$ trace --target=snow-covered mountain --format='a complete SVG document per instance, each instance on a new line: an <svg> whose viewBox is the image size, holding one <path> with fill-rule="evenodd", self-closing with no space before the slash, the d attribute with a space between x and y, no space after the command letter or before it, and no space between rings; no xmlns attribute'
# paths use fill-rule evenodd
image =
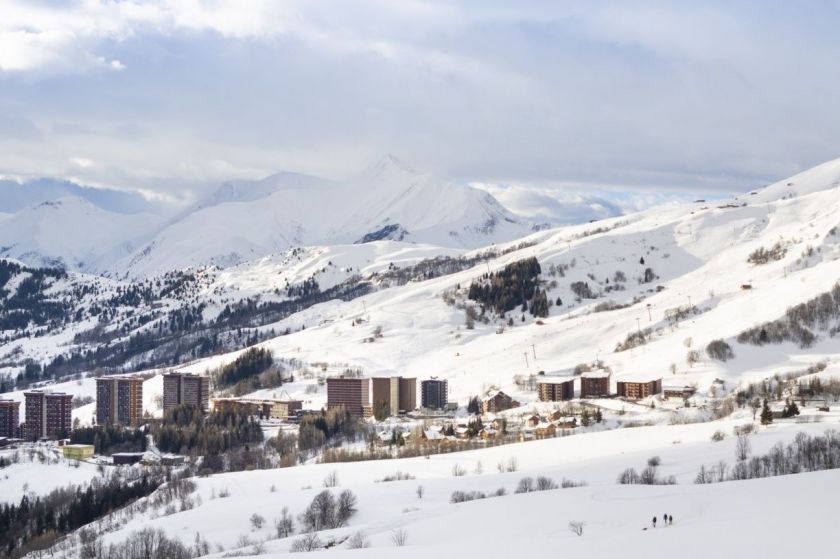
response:
<svg viewBox="0 0 840 559"><path fill-rule="evenodd" d="M227 183L195 208L159 231L152 240L112 266L111 273L132 277L147 276L176 268L204 265L229 266L296 246L346 244L388 239L456 248L476 248L521 237L533 230L535 224L514 215L499 204L490 194L474 188L455 184L415 170L392 156L387 156L357 176L346 181L336 182L294 173L280 173L259 181Z"/></svg>
<svg viewBox="0 0 840 559"><path fill-rule="evenodd" d="M363 172L342 182L285 171L257 181L229 181L207 197L173 217L143 210L128 193L81 187L71 183L44 179L23 184L0 180L0 256L15 258L32 265L55 264L73 270L119 277L145 277L179 269L208 265L227 267L299 246L347 244L384 240L436 245L443 248L472 249L518 238L540 227L535 221L519 217L502 206L491 194L473 187L456 184L416 170L392 156L386 156Z"/></svg>
<svg viewBox="0 0 840 559"><path fill-rule="evenodd" d="M148 213L120 213L104 209L79 196L68 196L27 207L0 220L0 257L13 258L38 266L57 266L75 270L95 272L103 269L103 264L134 251L138 240L158 227L162 221L162 217Z"/></svg>

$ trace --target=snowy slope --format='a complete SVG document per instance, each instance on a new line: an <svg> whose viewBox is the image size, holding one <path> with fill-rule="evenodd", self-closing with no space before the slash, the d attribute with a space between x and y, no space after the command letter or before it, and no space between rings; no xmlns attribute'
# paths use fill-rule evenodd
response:
<svg viewBox="0 0 840 559"><path fill-rule="evenodd" d="M366 534L370 548L346 552L346 544L322 553L332 556L389 557L426 557L433 553L445 557L478 554L492 558L545 555L546 548L593 557L709 557L709 547L723 551L720 556L773 555L777 550L790 549L821 557L832 536L831 500L824 499L824 488L840 481L838 470L767 479L707 485L692 485L699 466L734 460L735 438L716 443L709 439L717 428L729 433L744 420L706 424L647 427L574 436L412 459L310 465L273 470L232 473L197 478L197 492L190 497L193 507L164 515L153 507L138 515L115 518L116 531L103 534L106 542L118 542L132 532L147 527L159 528L190 546L197 532L216 550L241 549L247 557L252 546L241 546L241 537L264 543L262 556L283 557L296 537L277 539L272 522L285 506L296 517L322 488L321 481L334 471L340 484L336 490L351 489L358 497L358 511L347 527L321 532L321 540L340 539L360 530ZM790 443L798 432L820 435L829 424L781 422L750 436L753 454L765 453L774 443ZM677 486L617 486L616 476L627 467L641 468L654 454L661 458L660 474L677 478ZM541 476L587 482L588 486L525 494L513 494L522 476ZM458 504L449 503L455 490L492 492L503 487L508 495ZM797 530L811 527L811 537L787 543L762 537L768 529ZM674 526L649 530L651 517L674 516ZM512 456L518 460L518 472L498 473L496 463L507 463ZM406 547L396 550L391 538L395 530L407 531ZM566 525L573 520L587 523L582 538L571 533ZM415 479L385 483L379 480L400 470ZM252 529L248 518L256 512L268 520L261 529ZM452 477L455 464L466 469L466 476ZM421 484L425 490L422 500L415 491ZM836 426L837 414L825 418ZM784 514L793 510L812 514ZM709 546L696 544L711 539Z"/></svg>
<svg viewBox="0 0 840 559"><path fill-rule="evenodd" d="M534 392L524 392L514 384L514 376L566 369L601 358L613 371L613 380L663 377L666 384L696 384L704 395L716 379L724 379L727 389L777 373L796 371L821 361L836 363L840 357L837 341L825 332L813 347L804 350L790 343L760 347L736 343L735 336L754 325L782 317L788 308L830 290L840 277L840 190L819 167L815 177L800 175L799 181L820 184L793 198L774 195L713 203L672 204L621 218L536 233L524 239L527 246L462 272L383 290L349 302L333 301L308 309L271 326L279 331L289 328L292 334L263 343L277 354L309 362L323 362L362 367L366 372L393 371L422 378L435 375L450 379L451 398L460 402L495 385L526 403L536 400ZM465 297L469 284L487 272L531 255L538 257L550 301L562 300L540 324L531 316L517 312L503 319L494 316L487 324L477 321L474 330L465 328L465 313L458 305L471 304ZM747 262L748 254L759 248L767 248L780 241L788 250L782 259L758 266ZM706 344L722 337L733 346L735 358L724 363L706 356ZM639 328L651 328L648 344L616 353L616 346ZM571 289L572 282L588 282L598 298L577 300ZM697 309L686 319L669 323L667 312L690 304ZM215 367L235 357L231 354L191 365L198 370ZM646 267L657 277L649 283L639 283ZM701 362L689 365L686 354L697 350ZM364 343L378 327L384 334L373 343ZM594 312L603 302L620 306L614 310ZM616 282L615 274L623 271L627 281ZM366 321L361 328L352 321L359 316ZM551 266L560 267L565 271L552 275ZM446 304L444 294L459 304ZM607 292L618 283L622 289Z"/></svg>

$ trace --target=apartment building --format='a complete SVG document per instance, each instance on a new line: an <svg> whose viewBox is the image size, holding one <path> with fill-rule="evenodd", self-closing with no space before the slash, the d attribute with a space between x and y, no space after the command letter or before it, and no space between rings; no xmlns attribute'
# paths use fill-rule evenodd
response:
<svg viewBox="0 0 840 559"><path fill-rule="evenodd" d="M606 397L610 395L610 373L603 371L584 372L581 376L581 381L580 398L595 398Z"/></svg>
<svg viewBox="0 0 840 559"><path fill-rule="evenodd" d="M209 409L210 380L208 376L190 373L170 372L163 374L163 407L164 413L180 405L188 405L198 407L206 414Z"/></svg>
<svg viewBox="0 0 840 559"><path fill-rule="evenodd" d="M139 376L105 376L96 379L96 420L98 425L114 425L137 426L142 422L143 410L143 378Z"/></svg>
<svg viewBox="0 0 840 559"><path fill-rule="evenodd" d="M537 386L538 390L538 397L540 401L547 402L554 402L574 399L574 378L563 379L540 381Z"/></svg>
<svg viewBox="0 0 840 559"><path fill-rule="evenodd" d="M384 402L388 405L390 415L395 416L402 412L412 411L417 407L416 392L417 378L390 377L377 377L371 379L372 389L372 402L373 406L377 406L380 402Z"/></svg>
<svg viewBox="0 0 840 559"><path fill-rule="evenodd" d="M17 401L0 399L0 437L15 438L19 437L20 411L20 406L21 402Z"/></svg>
<svg viewBox="0 0 840 559"><path fill-rule="evenodd" d="M662 392L662 378L648 381L617 381L617 392L618 396L633 400L639 400Z"/></svg>
<svg viewBox="0 0 840 559"><path fill-rule="evenodd" d="M72 402L73 396L69 394L38 390L24 392L25 400L25 422L24 433L26 438L30 440L37 440L43 438L58 438L67 436L72 428Z"/></svg>
<svg viewBox="0 0 840 559"><path fill-rule="evenodd" d="M372 414L372 410L370 396L370 378L357 378L335 377L327 379L327 409L333 409L342 407L355 417L368 417Z"/></svg>
<svg viewBox="0 0 840 559"><path fill-rule="evenodd" d="M445 407L448 401L448 380L432 378L427 380L421 381L421 407L429 409L441 409Z"/></svg>

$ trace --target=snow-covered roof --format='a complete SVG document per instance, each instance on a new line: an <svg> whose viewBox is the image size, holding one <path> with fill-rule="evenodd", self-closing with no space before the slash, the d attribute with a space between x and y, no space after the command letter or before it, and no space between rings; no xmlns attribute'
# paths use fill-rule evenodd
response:
<svg viewBox="0 0 840 559"><path fill-rule="evenodd" d="M607 378L611 375L609 372L602 370L592 371L585 372L581 374L581 378Z"/></svg>

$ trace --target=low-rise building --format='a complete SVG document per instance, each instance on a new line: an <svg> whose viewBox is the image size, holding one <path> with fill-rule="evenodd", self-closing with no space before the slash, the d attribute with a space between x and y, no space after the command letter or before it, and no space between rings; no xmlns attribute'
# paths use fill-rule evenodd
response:
<svg viewBox="0 0 840 559"><path fill-rule="evenodd" d="M666 399L674 398L685 399L692 397L696 392L696 388L687 385L683 386L663 386L662 390L663 396Z"/></svg>
<svg viewBox="0 0 840 559"><path fill-rule="evenodd" d="M243 398L218 398L213 400L213 408L215 412L219 412L230 411L236 413L244 412L250 415L254 415L264 419L274 419L287 420L301 410L303 402L300 400L263 399Z"/></svg>
<svg viewBox="0 0 840 559"><path fill-rule="evenodd" d="M93 445L81 444L71 444L61 447L63 455L66 459L83 460L93 457L95 452L95 448Z"/></svg>
<svg viewBox="0 0 840 559"><path fill-rule="evenodd" d="M138 463L143 459L144 453L140 452L124 452L120 453L116 453L112 455L112 463L115 465L132 465Z"/></svg>
<svg viewBox="0 0 840 559"><path fill-rule="evenodd" d="M160 458L161 465L166 466L180 466L184 465L185 461L185 457L182 455L162 455Z"/></svg>

